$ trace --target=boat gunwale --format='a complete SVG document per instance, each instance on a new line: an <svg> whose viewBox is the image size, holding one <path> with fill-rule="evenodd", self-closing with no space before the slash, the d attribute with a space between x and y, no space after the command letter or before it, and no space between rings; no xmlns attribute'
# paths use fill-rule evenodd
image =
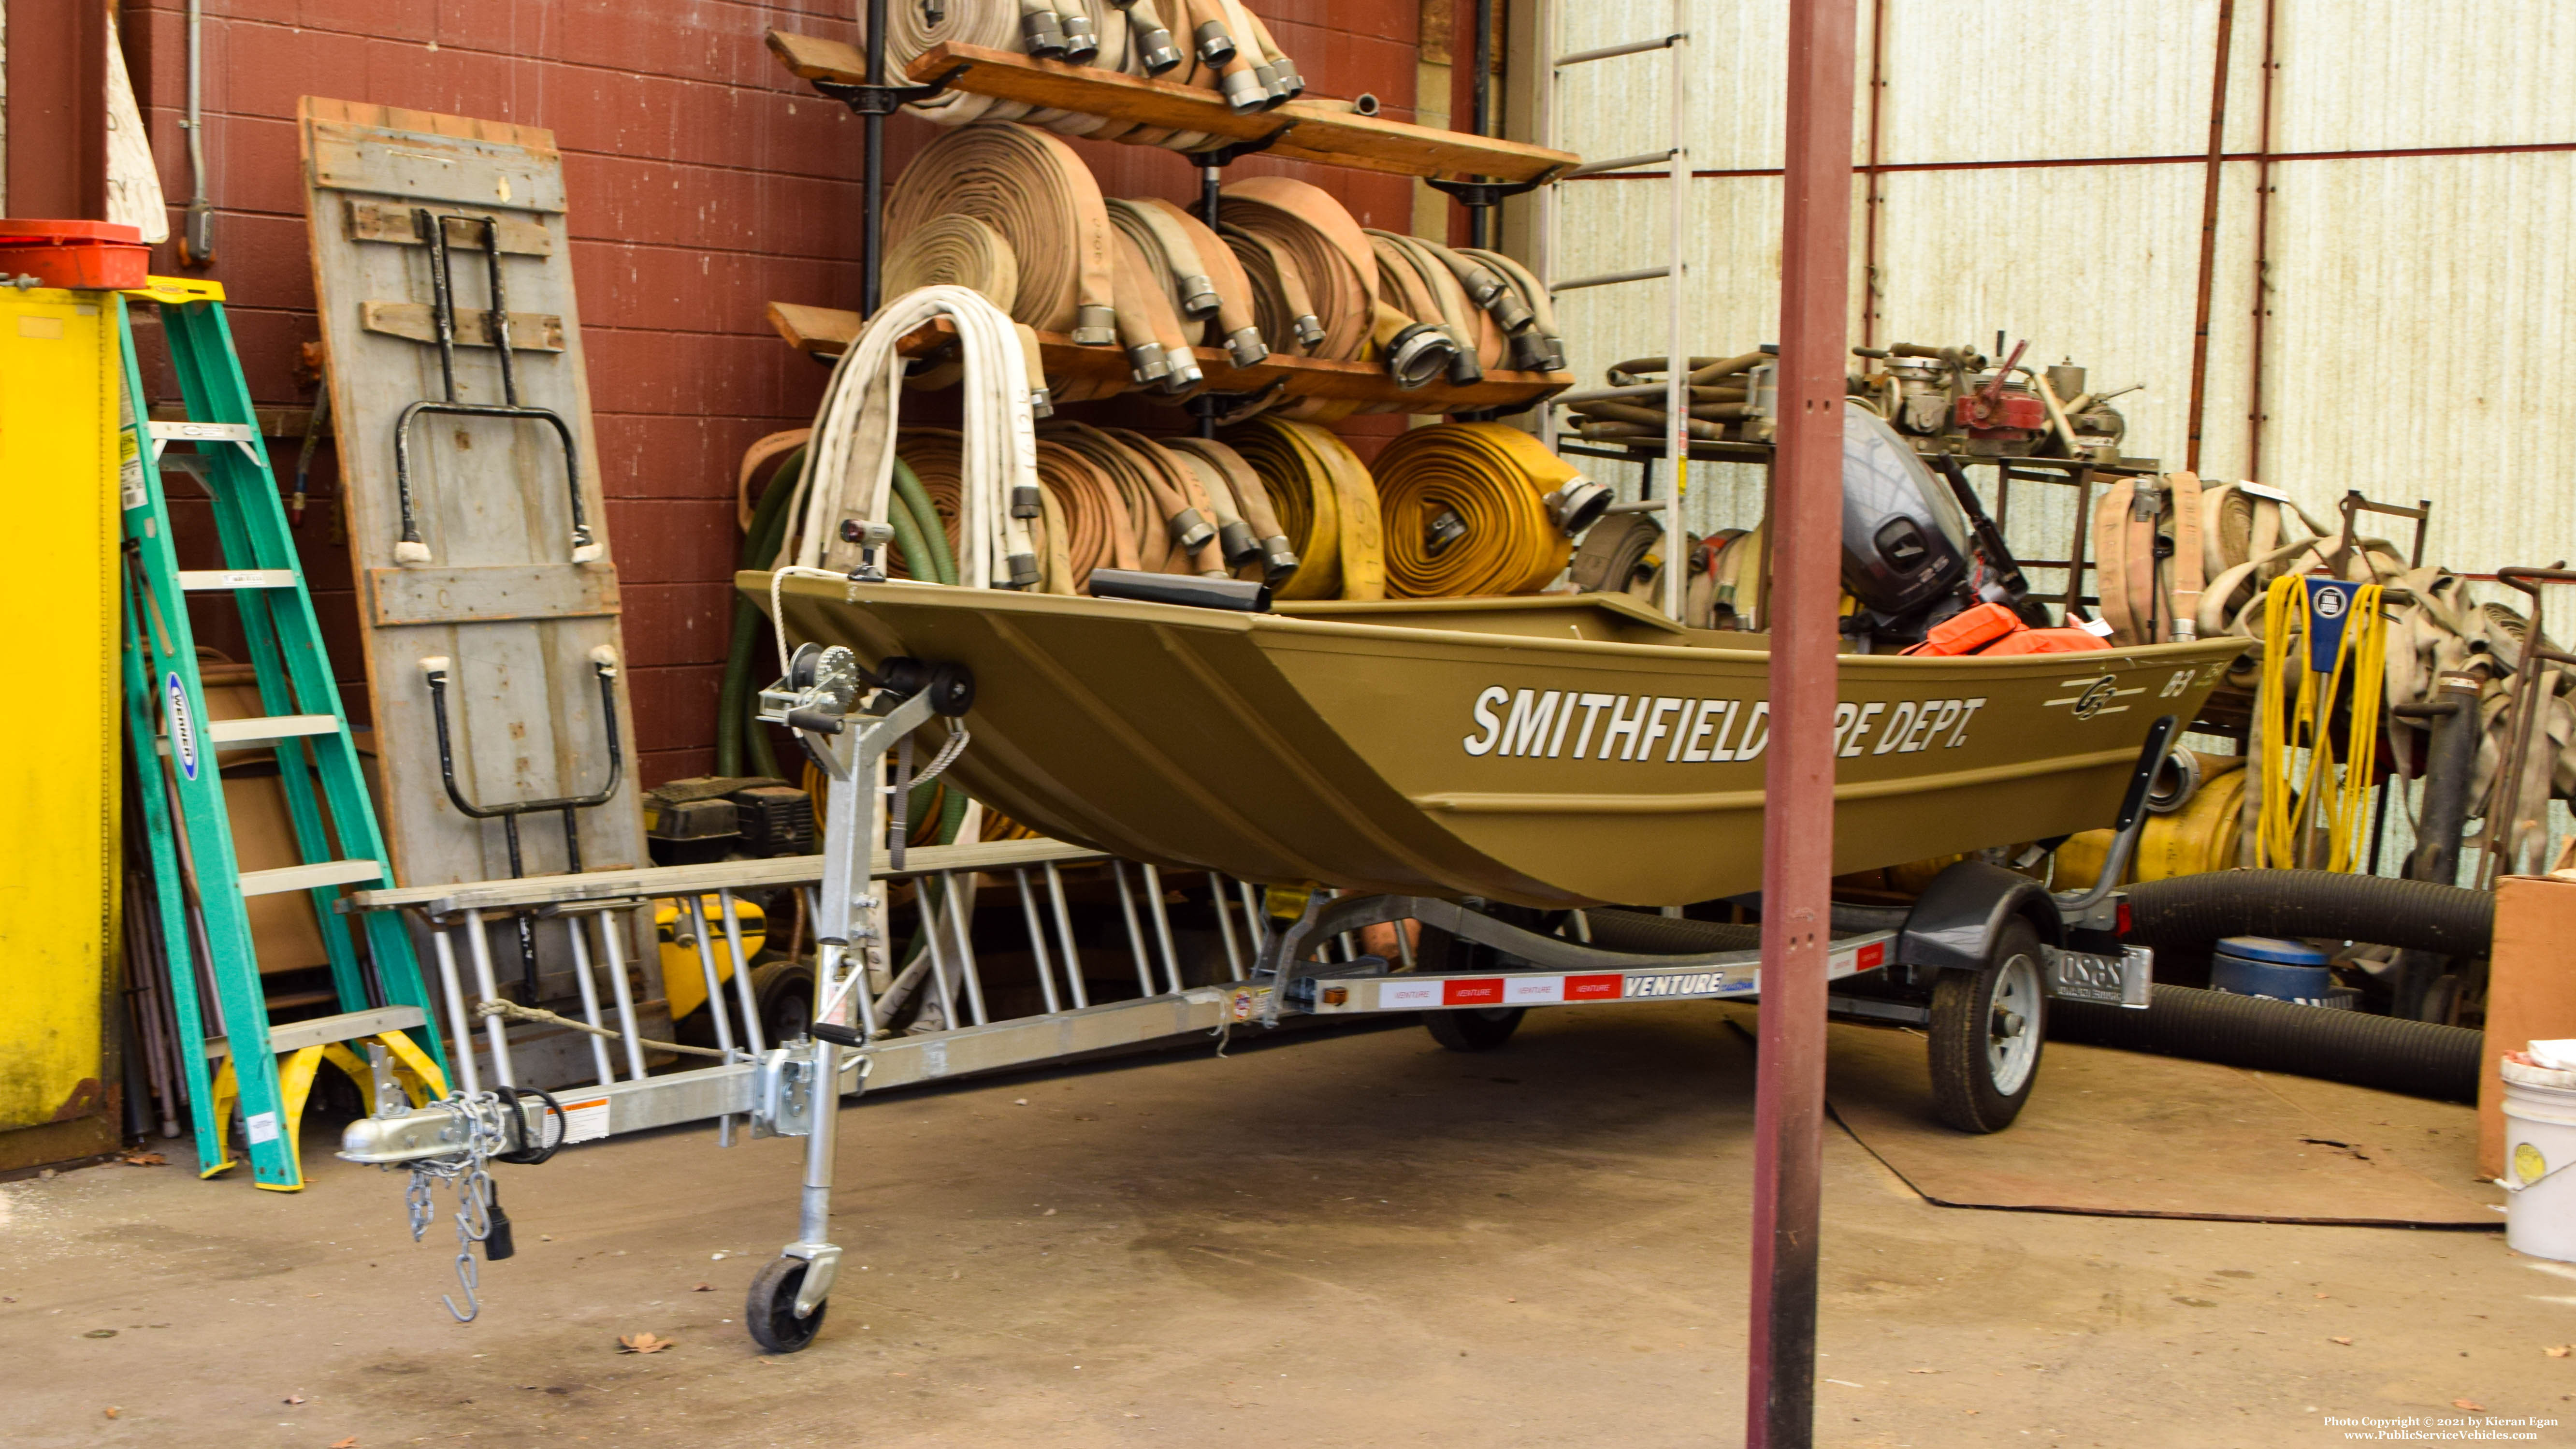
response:
<svg viewBox="0 0 2576 1449"><path fill-rule="evenodd" d="M1077 595L1034 594L1008 590L969 589L906 580L860 583L843 580L841 603L866 603L856 590L892 590L940 608L991 609L1020 616L1123 619L1227 634L1393 641L1420 644L1477 640L1500 647L1675 662L1733 663L1769 669L1771 651L1493 633L1222 610ZM2219 638L2112 647L2104 650L1992 657L1972 655L1928 656L1836 654L1838 669L1855 663L1905 672L1955 670L2003 676L2064 670L2105 655L2125 661L2214 657ZM787 578L783 590L823 598L830 581L805 574ZM757 596L767 602L770 573L746 569L736 579L758 579ZM2253 642L2224 635L2240 652ZM1563 599L1581 600L1600 596L1567 594Z"/></svg>

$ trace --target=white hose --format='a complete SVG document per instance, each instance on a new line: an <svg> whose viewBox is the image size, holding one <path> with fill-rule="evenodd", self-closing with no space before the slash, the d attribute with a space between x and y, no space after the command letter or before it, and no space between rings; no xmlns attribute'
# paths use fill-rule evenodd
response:
<svg viewBox="0 0 2576 1449"><path fill-rule="evenodd" d="M932 286L896 297L871 318L837 364L816 418L793 563L846 571L858 563L859 548L838 536L843 519L889 522L898 410L905 359L895 351L899 338L944 315L956 325L963 354L963 463L958 578L965 587L1022 588L1037 581L1036 555L1027 520L1012 513L1015 498L1035 507L1039 497L1028 373L1020 335L1008 316L977 292L959 286Z"/></svg>

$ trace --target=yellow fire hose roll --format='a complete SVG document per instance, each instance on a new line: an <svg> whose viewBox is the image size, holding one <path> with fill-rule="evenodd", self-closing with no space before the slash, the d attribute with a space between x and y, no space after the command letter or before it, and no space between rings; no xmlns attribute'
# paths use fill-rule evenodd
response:
<svg viewBox="0 0 2576 1449"><path fill-rule="evenodd" d="M1267 493L1282 535L1298 561L1287 581L1274 586L1274 597L1283 600L1375 600L1387 597L1378 493L1368 470L1341 439L1320 426L1264 416L1226 434L1225 441L1251 466Z"/></svg>
<svg viewBox="0 0 2576 1449"><path fill-rule="evenodd" d="M1390 444L1377 460L1375 471L1384 524L1389 595L1401 598L1526 594L1543 588L1567 567L1571 543L1554 522L1546 498L1580 473L1528 434L1500 423L1447 423L1407 432Z"/></svg>

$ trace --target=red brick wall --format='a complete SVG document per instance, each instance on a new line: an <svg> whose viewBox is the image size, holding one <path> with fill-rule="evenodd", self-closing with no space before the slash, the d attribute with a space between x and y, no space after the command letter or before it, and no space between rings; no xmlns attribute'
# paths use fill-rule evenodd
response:
<svg viewBox="0 0 2576 1449"><path fill-rule="evenodd" d="M753 439L809 422L826 373L779 342L761 315L769 299L856 306L860 123L779 69L762 41L771 26L855 40L850 0L205 0L203 77L209 186L219 213L214 278L223 282L253 393L264 404L309 405L296 354L317 332L294 117L304 93L551 128L562 150L610 535L626 598L625 635L646 784L708 770L738 539L733 518L734 466ZM1407 0L1253 0L1319 96L1374 92L1396 119L1413 114L1417 15ZM124 39L178 228L189 187L178 120L185 95L182 0L125 0ZM318 460L304 559L344 683L361 677L349 565L330 516L331 456ZM1365 225L1409 230L1413 184L1405 179L1251 157L1237 174L1296 174L1334 191ZM1194 198L1197 172L1180 155L1148 148L1077 142L1108 195ZM903 116L889 125L889 169L897 169L936 129ZM1364 453L1401 422L1379 417L1351 425ZM163 248L154 270L181 274L174 246Z"/></svg>

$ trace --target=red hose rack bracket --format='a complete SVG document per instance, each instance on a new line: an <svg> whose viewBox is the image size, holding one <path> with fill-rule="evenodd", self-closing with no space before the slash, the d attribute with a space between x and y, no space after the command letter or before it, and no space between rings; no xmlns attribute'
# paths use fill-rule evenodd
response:
<svg viewBox="0 0 2576 1449"><path fill-rule="evenodd" d="M92 221L0 219L0 284L107 291L140 288L146 285L149 251L137 227Z"/></svg>

